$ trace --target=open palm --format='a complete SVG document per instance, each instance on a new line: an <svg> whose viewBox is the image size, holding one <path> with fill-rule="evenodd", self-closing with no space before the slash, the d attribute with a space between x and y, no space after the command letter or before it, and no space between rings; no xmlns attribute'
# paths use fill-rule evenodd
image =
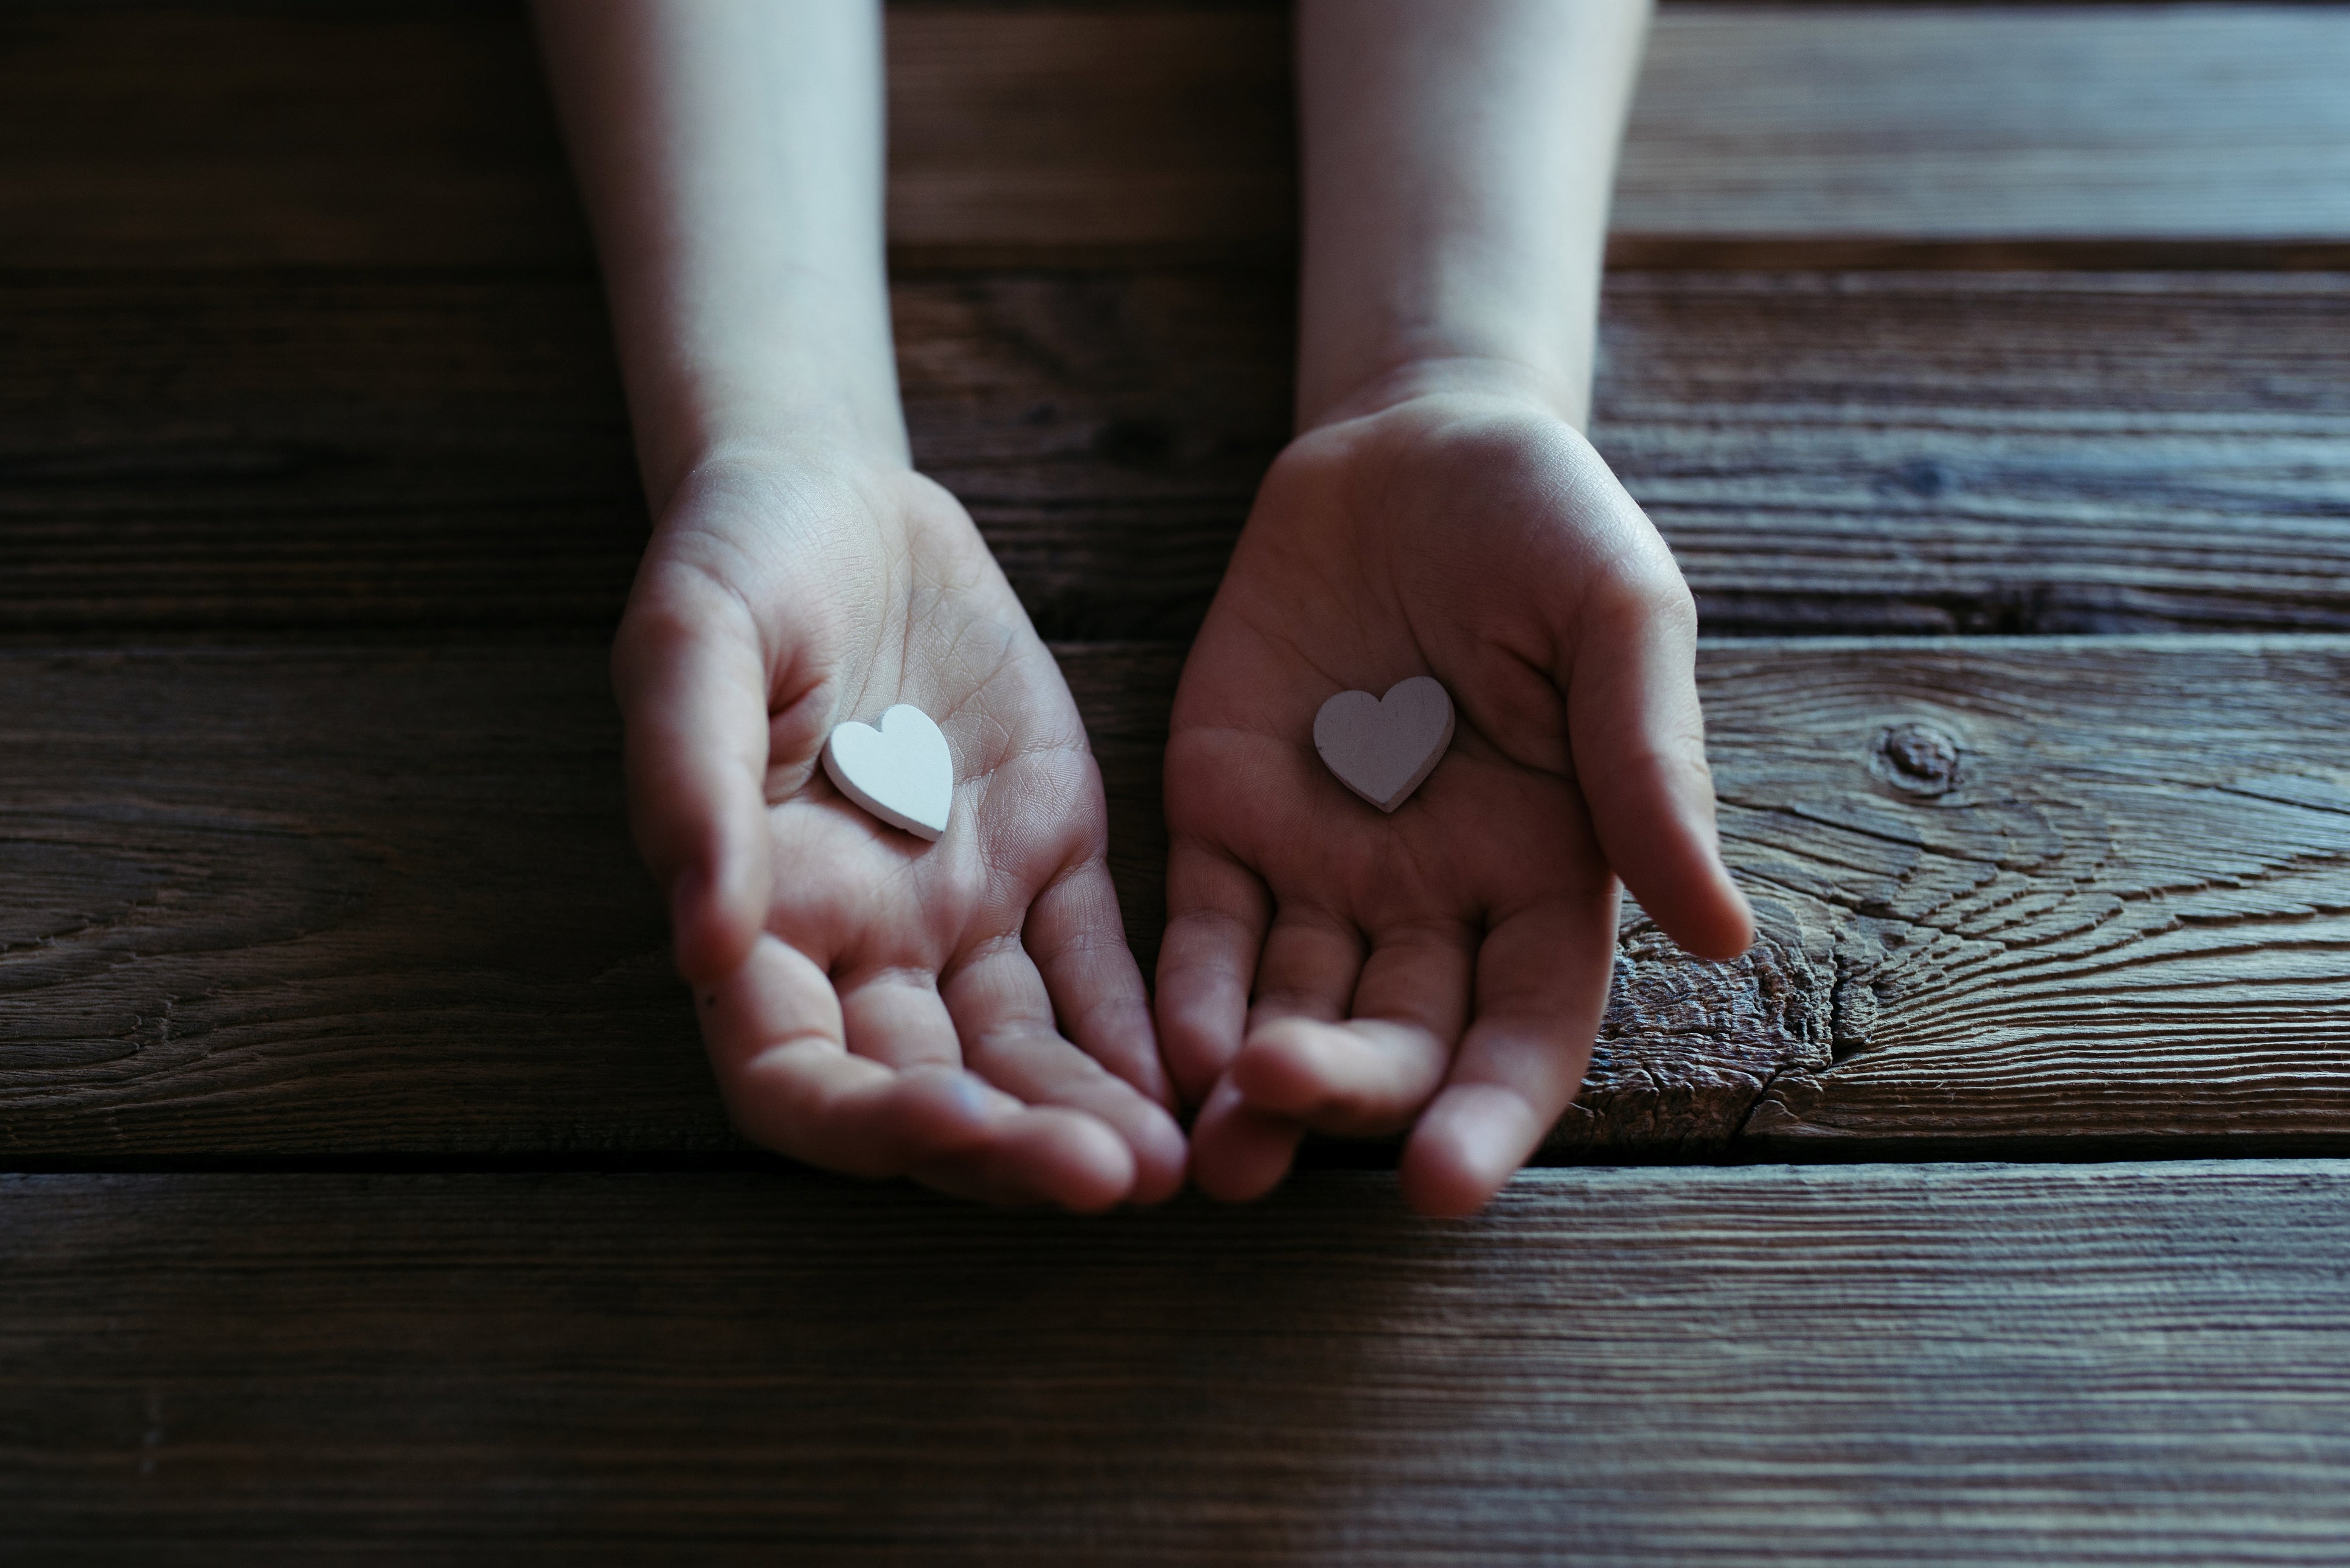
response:
<svg viewBox="0 0 2350 1568"><path fill-rule="evenodd" d="M698 472L670 508L641 569L614 652L638 840L671 895L679 953L731 1115L756 1141L829 1168L868 1176L909 1175L951 1192L1088 1209L1164 1197L1181 1182L1186 1147L1170 1114L1141 978L1125 942L1106 862L1106 815L1098 775L1066 685L961 507L944 491L906 470L740 462ZM936 844L884 826L843 797L817 764L831 729L910 702L937 719L955 757L952 818Z"/></svg>
<svg viewBox="0 0 2350 1568"><path fill-rule="evenodd" d="M1218 1196L1252 1197L1280 1180L1305 1128L1360 1136L1414 1128L1402 1171L1409 1199L1430 1212L1465 1212L1487 1201L1535 1147L1580 1085L1611 971L1619 873L1682 945L1714 957L1743 949L1749 918L1718 858L1691 669L1694 623L1688 595L1659 536L1586 441L1555 416L1510 399L1456 393L1414 399L1300 437L1270 473L1178 688L1167 762L1170 922L1159 965L1159 1023L1169 1065L1187 1098L1203 1102L1192 1137L1195 1178ZM1414 795L1388 815L1349 793L1322 766L1310 740L1315 711L1336 691L1387 689L1409 675L1434 675L1454 698L1459 725L1449 753Z"/></svg>

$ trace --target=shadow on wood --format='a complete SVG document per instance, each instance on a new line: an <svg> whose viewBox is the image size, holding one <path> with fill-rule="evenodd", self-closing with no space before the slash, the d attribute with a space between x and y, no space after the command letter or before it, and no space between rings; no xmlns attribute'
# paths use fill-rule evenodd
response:
<svg viewBox="0 0 2350 1568"><path fill-rule="evenodd" d="M12 1349L0 1402L0 1543L24 1560L506 1560L527 1547L593 1563L689 1550L698 1561L771 1562L792 1548L850 1562L1430 1562L1473 1542L1480 1559L1676 1563L1717 1557L1868 1562L2324 1563L2350 1540L2350 1388L2339 1300L2350 1281L2350 1213L2337 1166L1839 1168L1529 1172L1477 1222L1411 1220L1385 1178L1319 1176L1245 1210L1194 1203L1090 1222L977 1211L897 1190L754 1177L18 1178L0 1181L1 1336Z"/></svg>

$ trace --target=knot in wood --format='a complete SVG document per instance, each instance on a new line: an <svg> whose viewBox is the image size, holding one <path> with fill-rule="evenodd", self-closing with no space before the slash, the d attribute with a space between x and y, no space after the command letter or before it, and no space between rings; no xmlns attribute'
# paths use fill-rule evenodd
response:
<svg viewBox="0 0 2350 1568"><path fill-rule="evenodd" d="M1877 774L1900 789L1916 794L1937 795L1954 788L1959 779L1960 749L1955 739L1939 728L1918 722L1890 726L1881 732L1873 752Z"/></svg>

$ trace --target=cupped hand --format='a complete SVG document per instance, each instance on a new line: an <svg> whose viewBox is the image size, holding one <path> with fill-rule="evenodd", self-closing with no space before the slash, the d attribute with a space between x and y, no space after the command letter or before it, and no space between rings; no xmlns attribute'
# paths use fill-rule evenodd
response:
<svg viewBox="0 0 2350 1568"><path fill-rule="evenodd" d="M1694 677L1693 604L1662 540L1586 440L1544 406L1512 392L1451 389L1380 400L1297 439L1270 472L1180 681L1164 777L1171 844L1157 1014L1169 1067L1186 1098L1201 1105L1192 1135L1193 1177L1212 1195L1249 1199L1280 1181L1305 1129L1365 1137L1412 1129L1401 1164L1405 1196L1424 1212L1466 1213L1485 1204L1532 1153L1580 1085L1612 971L1618 876L1682 947L1706 957L1732 957L1751 941L1751 916L1720 860ZM1415 674L1441 680L1456 703L1456 737L1431 775L1390 815L1349 793L1321 763L1311 739L1316 710L1338 691L1384 691Z"/></svg>
<svg viewBox="0 0 2350 1568"><path fill-rule="evenodd" d="M961 506L931 481L889 464L764 454L698 467L665 512L639 573L613 650L633 819L640 848L670 895L677 951L731 1116L752 1139L812 1163L866 1177L906 1175L955 1194L1088 1209L1164 1198L1180 1185L1187 1151L1158 1056L1144 985L1125 940L1106 861L1107 818L1099 777L1067 686ZM950 740L956 778L951 820L935 844L884 825L843 797L818 764L831 728L902 702L930 713Z"/></svg>

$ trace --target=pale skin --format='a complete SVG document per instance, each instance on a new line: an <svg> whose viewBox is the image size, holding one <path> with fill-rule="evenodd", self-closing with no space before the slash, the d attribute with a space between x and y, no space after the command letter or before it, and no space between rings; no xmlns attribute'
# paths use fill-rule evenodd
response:
<svg viewBox="0 0 2350 1568"><path fill-rule="evenodd" d="M1187 1155L1107 871L1102 786L1067 686L960 504L912 470L895 382L882 256L879 18L874 6L826 0L548 0L536 17L601 255L655 530L613 649L639 846L670 897L676 947L730 1114L753 1139L817 1164L868 1177L909 1176L955 1194L1088 1210L1164 1198L1180 1186ZM954 753L954 816L936 845L885 826L842 798L818 765L831 727L910 702L938 720Z"/></svg>
<svg viewBox="0 0 2350 1568"><path fill-rule="evenodd" d="M1424 1211L1471 1211L1522 1164L1579 1083L1608 978L1618 876L1683 946L1711 957L1742 950L1751 924L1717 852L1691 668L1694 615L1664 545L1583 437L1607 189L1646 13L1623 0L1306 0L1298 17L1307 197L1298 437L1270 473L1181 680L1169 750L1170 907L1154 1020L1107 878L1102 790L1068 690L961 506L912 470L894 380L881 252L879 17L866 0L542 0L537 18L602 259L656 531L613 651L639 843L670 898L677 949L731 1114L753 1138L819 1165L987 1199L1095 1209L1167 1197L1190 1170L1215 1196L1252 1198L1280 1180L1304 1132L1410 1133L1402 1185ZM1461 711L1451 753L1392 817L1345 793L1313 757L1311 718L1326 696L1419 674L1442 680ZM881 826L840 797L816 763L830 727L906 701L938 718L956 755L955 815L936 846ZM1170 1112L1198 1105L1191 1147Z"/></svg>
<svg viewBox="0 0 2350 1568"><path fill-rule="evenodd" d="M1267 477L1178 689L1165 774L1172 851L1157 1002L1163 1052L1181 1093L1199 1103L1191 1169L1211 1194L1245 1199L1279 1181L1303 1133L1409 1134L1400 1168L1405 1197L1424 1212L1459 1215L1482 1207L1530 1155L1580 1085L1609 982L1619 877L1680 945L1705 957L1733 957L1752 940L1751 915L1720 859L1693 671L1695 612L1663 541L1585 439L1607 192L1647 16L1634 0L1302 0L1298 45L1306 199L1297 436ZM1409 675L1434 675L1453 695L1460 726L1450 753L1410 801L1387 817L1350 795L1317 764L1307 741L1315 711L1336 690L1386 688Z"/></svg>

